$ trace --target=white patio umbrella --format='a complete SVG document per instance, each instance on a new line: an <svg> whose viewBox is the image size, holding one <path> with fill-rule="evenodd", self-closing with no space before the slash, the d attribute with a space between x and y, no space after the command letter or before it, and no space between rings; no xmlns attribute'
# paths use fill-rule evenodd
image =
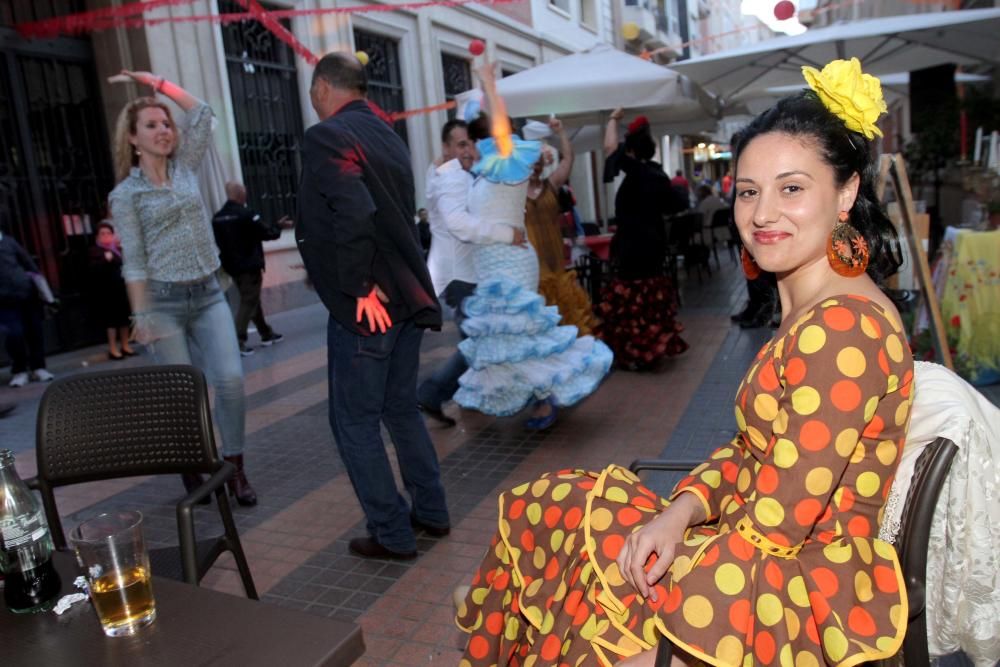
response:
<svg viewBox="0 0 1000 667"><path fill-rule="evenodd" d="M801 35L773 38L747 47L671 64L670 68L686 76L729 104L735 101L755 97L771 88L804 84L801 74L801 65L820 68L833 59L858 57L865 72L877 75L909 71L949 63L964 65L981 63L1000 64L1000 8L914 14L841 23L809 31Z"/></svg>
<svg viewBox="0 0 1000 667"><path fill-rule="evenodd" d="M569 128L602 124L608 112L619 106L624 107L630 116L642 113L648 116L654 129L673 132L687 131L694 127L713 126L715 111L714 101L676 72L603 44L584 52L568 55L499 80L497 86L511 116L543 118L555 113Z"/></svg>

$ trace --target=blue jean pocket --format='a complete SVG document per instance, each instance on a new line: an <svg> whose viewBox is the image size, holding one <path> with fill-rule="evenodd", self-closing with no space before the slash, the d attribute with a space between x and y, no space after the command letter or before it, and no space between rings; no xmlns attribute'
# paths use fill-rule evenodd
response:
<svg viewBox="0 0 1000 667"><path fill-rule="evenodd" d="M374 334L367 336L357 336L357 355L377 359L387 359L393 351L400 327L395 326L389 328L385 334Z"/></svg>

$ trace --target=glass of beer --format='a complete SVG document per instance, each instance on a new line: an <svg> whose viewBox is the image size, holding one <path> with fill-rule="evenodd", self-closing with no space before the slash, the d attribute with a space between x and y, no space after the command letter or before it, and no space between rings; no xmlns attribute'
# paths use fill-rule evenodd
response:
<svg viewBox="0 0 1000 667"><path fill-rule="evenodd" d="M142 514L136 511L122 511L102 514L79 525L70 536L76 551L78 563L85 573L92 602L106 636L132 635L155 619L155 603L153 598L149 560L142 533Z"/></svg>

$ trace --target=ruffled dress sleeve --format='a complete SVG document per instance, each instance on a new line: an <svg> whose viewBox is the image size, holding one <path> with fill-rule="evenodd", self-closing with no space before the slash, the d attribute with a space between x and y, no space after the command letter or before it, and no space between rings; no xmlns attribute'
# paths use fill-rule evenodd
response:
<svg viewBox="0 0 1000 667"><path fill-rule="evenodd" d="M502 155L495 139L491 137L477 141L477 149L480 154L480 159L472 168L473 173L495 183L514 185L524 182L530 177L533 168L541 154L541 142L535 141L525 141L515 135L511 137L513 148L510 154L506 156Z"/></svg>

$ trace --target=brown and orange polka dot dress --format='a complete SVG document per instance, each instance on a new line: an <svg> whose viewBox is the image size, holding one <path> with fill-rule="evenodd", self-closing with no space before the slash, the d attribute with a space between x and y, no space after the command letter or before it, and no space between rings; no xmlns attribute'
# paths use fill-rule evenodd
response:
<svg viewBox="0 0 1000 667"><path fill-rule="evenodd" d="M907 600L894 547L876 538L882 510L901 452L909 417L913 367L900 325L876 303L862 297L844 296L823 301L761 350L738 389L735 410L740 433L682 481L673 495L692 492L704 503L710 521L689 529L666 576L657 585L657 601L640 597L622 578L615 561L627 535L642 526L670 503L642 486L630 472L614 465L599 473L566 470L517 487L499 497L499 530L457 615L457 624L471 636L461 665L606 666L653 646L664 634L680 648L710 665L850 666L890 656L898 650L905 632Z"/></svg>

